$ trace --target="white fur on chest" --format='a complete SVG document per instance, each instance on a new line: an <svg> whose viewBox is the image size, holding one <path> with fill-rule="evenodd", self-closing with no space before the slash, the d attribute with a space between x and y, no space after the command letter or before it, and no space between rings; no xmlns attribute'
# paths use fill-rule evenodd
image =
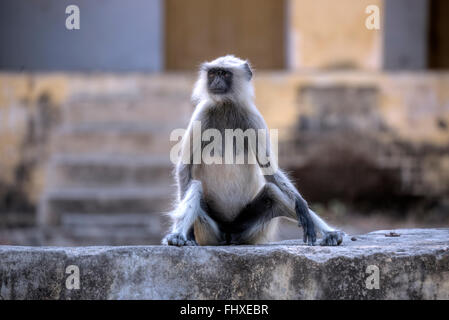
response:
<svg viewBox="0 0 449 320"><path fill-rule="evenodd" d="M249 203L257 194L265 184L265 179L258 165L248 164L202 164L193 166L193 179L201 181L202 185L204 198L208 204L212 206L214 210L218 212L223 220L227 221L231 221L236 217L243 207Z"/></svg>

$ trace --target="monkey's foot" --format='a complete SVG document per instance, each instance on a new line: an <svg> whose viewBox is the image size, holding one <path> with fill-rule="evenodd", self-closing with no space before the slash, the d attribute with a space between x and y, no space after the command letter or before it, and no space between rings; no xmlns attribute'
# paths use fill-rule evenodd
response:
<svg viewBox="0 0 449 320"><path fill-rule="evenodd" d="M322 246L336 246L340 245L343 241L343 239L344 233L340 231L331 231L329 232L323 232L323 239L320 244Z"/></svg>
<svg viewBox="0 0 449 320"><path fill-rule="evenodd" d="M166 235L162 241L162 244L166 245L179 246L196 246L198 245L195 240L189 240L183 235L179 233L171 233L167 235Z"/></svg>

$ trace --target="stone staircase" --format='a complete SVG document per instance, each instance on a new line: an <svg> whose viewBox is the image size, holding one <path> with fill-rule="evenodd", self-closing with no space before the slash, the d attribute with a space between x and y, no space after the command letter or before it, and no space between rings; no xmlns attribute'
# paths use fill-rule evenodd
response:
<svg viewBox="0 0 449 320"><path fill-rule="evenodd" d="M175 189L171 171L173 166L169 158L170 147L175 143L169 141L169 133L176 128L185 128L192 110L189 100L191 87L189 83L172 90L171 82L148 78L137 80L132 86L128 83L121 88L119 78L116 85L97 89L94 93L88 83L79 85L62 107L61 123L58 129L52 134L51 155L47 169L45 191L40 203L38 221L41 226L61 230L68 242L77 245L101 245L154 244L159 242L168 225L164 212L168 212L175 197Z"/></svg>

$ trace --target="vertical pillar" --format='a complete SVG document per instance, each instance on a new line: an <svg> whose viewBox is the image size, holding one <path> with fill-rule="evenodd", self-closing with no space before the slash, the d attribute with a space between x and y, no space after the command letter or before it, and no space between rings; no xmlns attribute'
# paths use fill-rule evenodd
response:
<svg viewBox="0 0 449 320"><path fill-rule="evenodd" d="M428 0L385 0L384 5L384 24L383 28L384 44L383 60L384 62L384 69L389 70L419 70L427 68L428 19L429 7Z"/></svg>

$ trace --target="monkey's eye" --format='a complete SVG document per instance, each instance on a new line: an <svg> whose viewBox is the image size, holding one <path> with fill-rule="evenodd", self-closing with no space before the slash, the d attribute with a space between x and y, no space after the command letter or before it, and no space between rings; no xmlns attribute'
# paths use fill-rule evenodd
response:
<svg viewBox="0 0 449 320"><path fill-rule="evenodd" d="M230 78L232 74L229 72L225 72L224 76L227 78Z"/></svg>
<svg viewBox="0 0 449 320"><path fill-rule="evenodd" d="M208 75L209 78L213 78L215 75L213 72L209 72Z"/></svg>

